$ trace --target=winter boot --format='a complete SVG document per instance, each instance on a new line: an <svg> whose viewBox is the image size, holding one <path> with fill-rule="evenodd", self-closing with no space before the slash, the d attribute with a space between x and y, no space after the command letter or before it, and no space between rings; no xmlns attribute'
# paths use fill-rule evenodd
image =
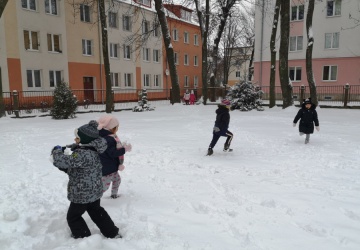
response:
<svg viewBox="0 0 360 250"><path fill-rule="evenodd" d="M309 143L310 135L308 134L306 134L305 144L308 144Z"/></svg>
<svg viewBox="0 0 360 250"><path fill-rule="evenodd" d="M213 154L213 149L209 147L208 150L207 156L208 155L209 156Z"/></svg>
<svg viewBox="0 0 360 250"><path fill-rule="evenodd" d="M118 194L114 194L110 196L112 199L115 199L119 197L119 195Z"/></svg>
<svg viewBox="0 0 360 250"><path fill-rule="evenodd" d="M226 152L232 152L233 150L229 148L231 146L229 145L226 143L225 142L223 151Z"/></svg>

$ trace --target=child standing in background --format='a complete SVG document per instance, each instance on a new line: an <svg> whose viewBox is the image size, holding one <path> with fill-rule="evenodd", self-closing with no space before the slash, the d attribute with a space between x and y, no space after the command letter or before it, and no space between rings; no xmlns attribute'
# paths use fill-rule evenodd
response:
<svg viewBox="0 0 360 250"><path fill-rule="evenodd" d="M103 115L98 121L99 125L98 127L100 136L106 140L107 144L107 148L105 152L100 155L101 162L103 166L102 170L103 192L107 191L112 183L111 194L111 198L115 199L119 197L118 194L119 187L121 183L121 178L117 170L123 171L125 167L123 164L124 160L124 154L131 151L131 144L122 143L116 134L118 130L119 124L118 120L114 116L108 115Z"/></svg>

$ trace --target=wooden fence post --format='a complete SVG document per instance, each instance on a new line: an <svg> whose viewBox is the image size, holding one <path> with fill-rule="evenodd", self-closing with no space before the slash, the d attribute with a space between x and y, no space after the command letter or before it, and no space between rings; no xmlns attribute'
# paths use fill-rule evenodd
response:
<svg viewBox="0 0 360 250"><path fill-rule="evenodd" d="M16 115L16 118L19 118L19 99L18 92L15 90L13 90L13 99L14 107L13 107L15 115Z"/></svg>
<svg viewBox="0 0 360 250"><path fill-rule="evenodd" d="M305 98L304 99L305 93L305 86L303 85L301 85L300 90L300 100L299 98L300 105L301 105L303 101Z"/></svg>
<svg viewBox="0 0 360 250"><path fill-rule="evenodd" d="M346 109L349 99L349 94L350 86L347 82L344 87L345 91L344 92L344 106Z"/></svg>

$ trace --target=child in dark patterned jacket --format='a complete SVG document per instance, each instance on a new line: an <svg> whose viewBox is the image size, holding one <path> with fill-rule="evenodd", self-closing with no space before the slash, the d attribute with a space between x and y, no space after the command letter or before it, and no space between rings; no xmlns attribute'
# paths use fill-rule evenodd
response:
<svg viewBox="0 0 360 250"><path fill-rule="evenodd" d="M125 167L123 164L125 152L131 152L131 144L126 143L122 143L117 135L119 124L118 120L113 116L109 115L105 115L100 117L98 121L99 125L98 127L100 136L106 140L107 144L107 148L105 152L100 155L101 162L103 166L102 172L103 174L102 180L103 184L103 192L106 192L112 183L111 193L110 197L114 199L118 198L118 192L121 182L121 178L117 170L123 171Z"/></svg>
<svg viewBox="0 0 360 250"><path fill-rule="evenodd" d="M65 170L69 177L68 188L68 199L71 203L67 215L67 221L71 231L73 238L82 238L90 236L91 232L82 216L87 211L89 216L99 228L102 234L108 238L121 238L119 230L103 207L100 206L100 199L103 193L102 182L102 166L100 160L99 154L105 151L107 147L105 139L99 137L99 133L97 129L98 124L95 120L88 123L75 130L75 141L78 146L74 147L71 155L64 154L61 146L55 146L52 151L53 165L58 168Z"/></svg>

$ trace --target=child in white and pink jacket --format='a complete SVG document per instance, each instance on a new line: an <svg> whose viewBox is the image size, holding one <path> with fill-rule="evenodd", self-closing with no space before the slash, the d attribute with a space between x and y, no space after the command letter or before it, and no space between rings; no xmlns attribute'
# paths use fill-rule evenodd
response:
<svg viewBox="0 0 360 250"><path fill-rule="evenodd" d="M111 198L115 199L119 197L118 194L119 187L121 183L121 178L117 170L123 171L125 167L123 164L124 162L124 156L126 152L130 152L132 147L131 144L126 143L122 143L116 133L117 133L119 126L119 122L114 116L110 115L104 115L98 120L99 126L98 125L99 135L105 139L107 143L107 148L105 152L100 155L100 159L103 167L102 170L103 192L107 191L112 183L111 194Z"/></svg>

